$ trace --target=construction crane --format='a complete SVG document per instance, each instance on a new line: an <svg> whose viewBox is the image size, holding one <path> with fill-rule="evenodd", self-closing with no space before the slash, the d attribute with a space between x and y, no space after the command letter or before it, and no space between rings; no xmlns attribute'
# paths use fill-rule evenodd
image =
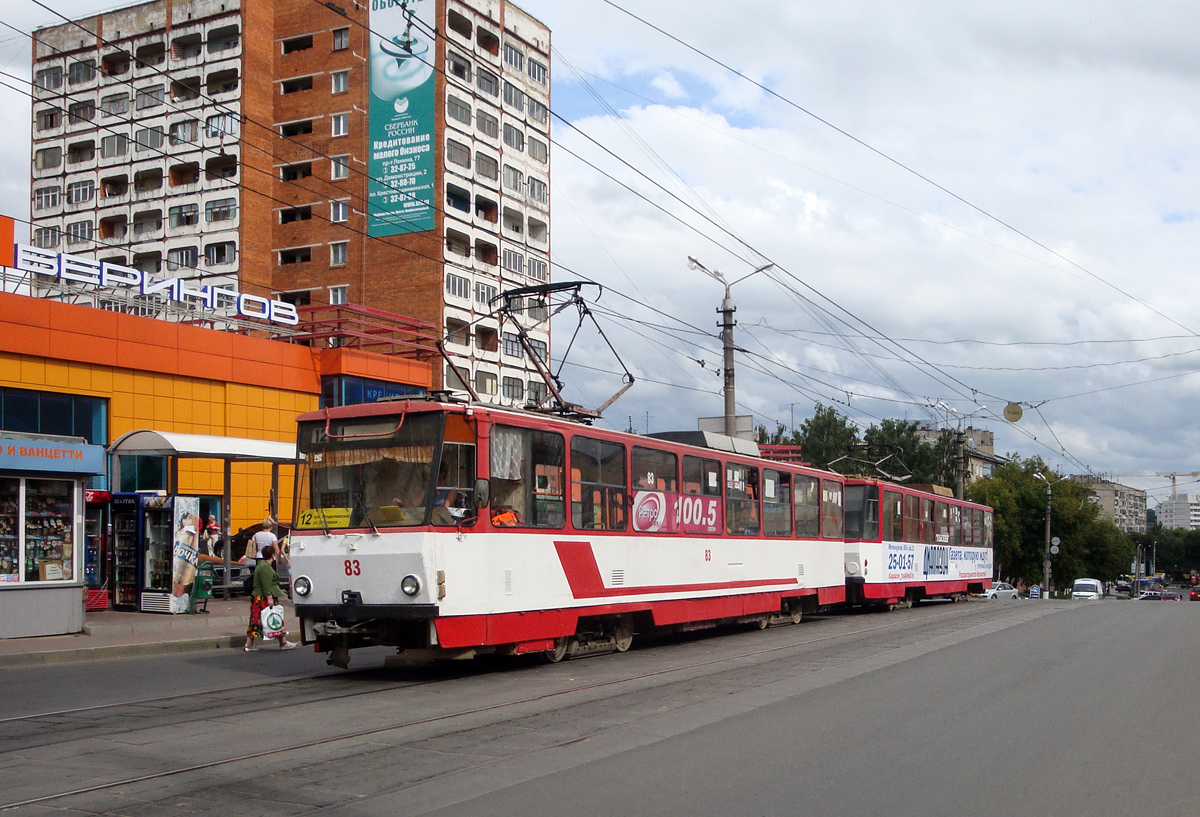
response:
<svg viewBox="0 0 1200 817"><path fill-rule="evenodd" d="M1194 471L1185 473L1173 472L1168 473L1162 472L1142 472L1110 473L1101 476L1106 477L1152 477L1169 479L1171 483L1171 498L1173 502L1177 496L1177 478L1182 477L1189 477L1200 476L1200 471Z"/></svg>

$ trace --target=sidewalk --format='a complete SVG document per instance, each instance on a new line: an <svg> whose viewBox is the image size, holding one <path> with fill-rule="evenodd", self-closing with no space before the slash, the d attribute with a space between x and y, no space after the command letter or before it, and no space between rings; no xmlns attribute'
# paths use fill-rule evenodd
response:
<svg viewBox="0 0 1200 817"><path fill-rule="evenodd" d="M184 615L107 611L85 613L84 633L79 634L22 638L0 639L0 668L178 652L242 647L244 641L250 606L249 597L240 596L230 600L213 599L208 602L208 612ZM291 627L297 626L292 603L285 599L286 619Z"/></svg>

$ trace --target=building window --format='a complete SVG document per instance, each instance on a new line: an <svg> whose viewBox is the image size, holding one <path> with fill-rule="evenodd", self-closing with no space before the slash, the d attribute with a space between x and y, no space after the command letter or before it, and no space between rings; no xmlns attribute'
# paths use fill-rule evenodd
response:
<svg viewBox="0 0 1200 817"><path fill-rule="evenodd" d="M348 79L349 71L336 71L331 73L332 93L337 94L348 92Z"/></svg>
<svg viewBox="0 0 1200 817"><path fill-rule="evenodd" d="M500 91L499 81L497 76L491 72L480 67L476 72L476 85L479 90L484 93L493 96L498 96Z"/></svg>
<svg viewBox="0 0 1200 817"><path fill-rule="evenodd" d="M200 93L200 77L185 78L187 79L173 81L171 84L171 97L173 102L184 102L197 99Z"/></svg>
<svg viewBox="0 0 1200 817"><path fill-rule="evenodd" d="M519 194L524 192L523 187L523 175L521 171L508 165L504 165L503 169L504 173L504 186L514 192Z"/></svg>
<svg viewBox="0 0 1200 817"><path fill-rule="evenodd" d="M329 296L328 301L330 305L343 305L347 303L348 289L347 285L329 287Z"/></svg>
<svg viewBox="0 0 1200 817"><path fill-rule="evenodd" d="M530 96L527 100L527 111L530 119L544 125L547 123L548 115L548 108L544 104Z"/></svg>
<svg viewBox="0 0 1200 817"><path fill-rule="evenodd" d="M229 264L234 262L236 254L236 246L234 242L231 241L227 242L222 242L206 245L205 250L205 263L210 266Z"/></svg>
<svg viewBox="0 0 1200 817"><path fill-rule="evenodd" d="M349 208L348 201L330 201L331 212L330 221L333 223L340 223L348 221Z"/></svg>
<svg viewBox="0 0 1200 817"><path fill-rule="evenodd" d="M169 227L175 227L188 226L197 224L199 211L198 205L194 203L179 205L170 207L168 211L169 215Z"/></svg>
<svg viewBox="0 0 1200 817"><path fill-rule="evenodd" d="M72 84L76 84L90 81L95 77L96 69L96 64L93 59L71 62L68 68L68 81Z"/></svg>
<svg viewBox="0 0 1200 817"><path fill-rule="evenodd" d="M496 138L499 134L499 122L497 118L481 109L477 109L476 114L476 128L482 133L489 137Z"/></svg>
<svg viewBox="0 0 1200 817"><path fill-rule="evenodd" d="M540 203L544 204L548 203L548 185L544 182L531 176L528 181L530 198Z"/></svg>
<svg viewBox="0 0 1200 817"><path fill-rule="evenodd" d="M446 161L449 163L456 164L469 169L470 167L470 151L467 146L452 140L447 140Z"/></svg>
<svg viewBox="0 0 1200 817"><path fill-rule="evenodd" d="M447 95L447 115L451 118L466 124L470 124L471 120L471 108L466 102L452 95Z"/></svg>
<svg viewBox="0 0 1200 817"><path fill-rule="evenodd" d="M522 253L508 249L504 249L502 256L502 266L507 270L520 274L524 274L524 257Z"/></svg>
<svg viewBox="0 0 1200 817"><path fill-rule="evenodd" d="M503 397L512 400L521 400L524 396L524 384L519 378L503 377Z"/></svg>
<svg viewBox="0 0 1200 817"><path fill-rule="evenodd" d="M155 107L163 104L164 98L164 86L158 85L137 90L135 98L135 102L136 108L140 110Z"/></svg>
<svg viewBox="0 0 1200 817"><path fill-rule="evenodd" d="M299 121L286 123L279 126L281 137L290 138L302 135L312 134L314 127L314 120L309 119Z"/></svg>
<svg viewBox="0 0 1200 817"><path fill-rule="evenodd" d="M480 281L475 283L475 301L486 306L496 299L498 292L497 286Z"/></svg>
<svg viewBox="0 0 1200 817"><path fill-rule="evenodd" d="M138 129L135 133L135 143L137 151L154 150L161 148L164 140L164 134L161 127Z"/></svg>
<svg viewBox="0 0 1200 817"><path fill-rule="evenodd" d="M51 147L36 151L34 157L34 163L35 169L42 170L57 167L62 164L62 147Z"/></svg>
<svg viewBox="0 0 1200 817"><path fill-rule="evenodd" d="M58 186L35 189L34 194L34 208L40 210L55 207L60 204L61 196L61 192Z"/></svg>
<svg viewBox="0 0 1200 817"><path fill-rule="evenodd" d="M53 90L61 87L63 79L63 72L61 67L57 66L40 70L35 74L35 85L40 90Z"/></svg>
<svg viewBox="0 0 1200 817"><path fill-rule="evenodd" d="M527 72L532 80L543 86L547 84L548 74L548 67L532 58L528 59Z"/></svg>
<svg viewBox="0 0 1200 817"><path fill-rule="evenodd" d="M107 400L101 398L6 388L0 390L0 402L3 406L3 420L0 427L7 431L49 434L82 437L90 444L104 445L108 443L106 414Z"/></svg>
<svg viewBox="0 0 1200 817"><path fill-rule="evenodd" d="M105 97L101 99L101 112L106 116L121 115L129 112L129 98L128 94L116 94Z"/></svg>
<svg viewBox="0 0 1200 817"><path fill-rule="evenodd" d="M313 48L313 38L310 34L283 40L281 44L283 54L288 54Z"/></svg>
<svg viewBox="0 0 1200 817"><path fill-rule="evenodd" d="M530 157L545 164L548 160L548 148L547 144L530 135L528 151Z"/></svg>
<svg viewBox="0 0 1200 817"><path fill-rule="evenodd" d="M198 260L198 253L197 248L192 247L169 249L167 268L172 271L181 269L190 270L196 268Z"/></svg>
<svg viewBox="0 0 1200 817"><path fill-rule="evenodd" d="M34 246L44 249L49 249L56 248L60 241L60 229L56 227L34 228L32 238Z"/></svg>
<svg viewBox="0 0 1200 817"><path fill-rule="evenodd" d="M311 206L307 205L297 207L281 209L279 212L279 220L280 224L287 224L311 219Z"/></svg>
<svg viewBox="0 0 1200 817"><path fill-rule="evenodd" d="M447 209L453 209L469 213L470 211L470 195L467 191L453 185L447 185L445 201Z"/></svg>
<svg viewBox="0 0 1200 817"><path fill-rule="evenodd" d="M502 337L502 350L505 355L520 357L523 355L523 349L520 343L519 336L514 333L509 333L505 332Z"/></svg>
<svg viewBox="0 0 1200 817"><path fill-rule="evenodd" d="M453 52L448 52L446 60L448 74L468 83L471 81L471 64L469 60Z"/></svg>
<svg viewBox="0 0 1200 817"><path fill-rule="evenodd" d="M348 113L342 113L340 114L335 114L331 116L331 136L336 137L348 135L349 130L348 123Z"/></svg>
<svg viewBox="0 0 1200 817"><path fill-rule="evenodd" d="M35 115L35 126L37 130L46 130L58 127L61 123L61 111L56 108L48 108L38 111Z"/></svg>
<svg viewBox="0 0 1200 817"><path fill-rule="evenodd" d="M348 262L348 242L335 242L330 244L330 266L345 266Z"/></svg>
<svg viewBox="0 0 1200 817"><path fill-rule="evenodd" d="M209 53L216 53L237 48L239 44L239 31L237 25L232 25L212 30L208 38L207 49Z"/></svg>
<svg viewBox="0 0 1200 817"><path fill-rule="evenodd" d="M546 261L530 257L527 261L527 273L530 278L545 282L548 278L548 265Z"/></svg>
<svg viewBox="0 0 1200 817"><path fill-rule="evenodd" d="M234 198L223 198L207 202L205 206L205 216L206 222L214 222L226 220L230 220L236 217L237 211L237 200Z"/></svg>
<svg viewBox="0 0 1200 817"><path fill-rule="evenodd" d="M346 27L333 30L333 51L346 50L349 48L349 28L344 28Z"/></svg>
<svg viewBox="0 0 1200 817"><path fill-rule="evenodd" d="M69 107L69 124L75 124L80 122L91 121L94 119L96 110L94 101L86 101L72 104Z"/></svg>
<svg viewBox="0 0 1200 817"><path fill-rule="evenodd" d="M496 374L482 371L477 371L474 380L476 394L483 395L493 396L497 394L497 378Z"/></svg>
<svg viewBox="0 0 1200 817"><path fill-rule="evenodd" d="M482 177L494 181L499 177L499 165L496 159L477 152L475 156L476 160L476 172Z"/></svg>
<svg viewBox="0 0 1200 817"><path fill-rule="evenodd" d="M520 111L524 111L525 96L523 92L518 88L505 80L503 99L505 104L509 105Z"/></svg>
<svg viewBox="0 0 1200 817"><path fill-rule="evenodd" d="M70 223L66 224L67 244L74 244L92 240L93 226L91 220Z"/></svg>
<svg viewBox="0 0 1200 817"><path fill-rule="evenodd" d="M524 134L520 129L505 122L503 139L506 145L518 151L524 151Z"/></svg>
<svg viewBox="0 0 1200 817"><path fill-rule="evenodd" d="M548 362L548 347L546 342L530 338L528 343L537 357L544 362Z"/></svg>
<svg viewBox="0 0 1200 817"><path fill-rule="evenodd" d="M66 191L66 199L68 204L78 204L91 201L94 196L95 190L95 185L94 181L88 180L68 184Z"/></svg>
<svg viewBox="0 0 1200 817"><path fill-rule="evenodd" d="M509 65L519 71L524 70L524 55L522 51L515 46L509 43L504 43L503 50L504 61Z"/></svg>
<svg viewBox="0 0 1200 817"><path fill-rule="evenodd" d="M447 273L446 278L446 294L463 299L470 299L470 282L468 278L451 273Z"/></svg>
<svg viewBox="0 0 1200 817"><path fill-rule="evenodd" d="M313 77L311 76L302 77L286 80L281 83L281 94L285 95L313 89Z"/></svg>
<svg viewBox="0 0 1200 817"><path fill-rule="evenodd" d="M171 123L169 130L169 141L172 146L183 143L193 143L197 139L198 133L198 122L195 120L184 120L186 121Z"/></svg>
<svg viewBox="0 0 1200 817"><path fill-rule="evenodd" d="M279 250L279 263L282 265L289 265L303 263L308 263L311 259L311 248L306 247L283 250Z"/></svg>
<svg viewBox="0 0 1200 817"><path fill-rule="evenodd" d="M114 134L102 138L101 143L101 158L110 158L123 156L127 153L128 145L128 137L122 134Z"/></svg>
<svg viewBox="0 0 1200 817"><path fill-rule="evenodd" d="M335 156L331 157L331 170L330 174L332 180L339 180L348 178L349 174L349 161L350 157L347 154L342 156Z"/></svg>
<svg viewBox="0 0 1200 817"><path fill-rule="evenodd" d="M229 112L208 117L206 120L206 135L211 138L220 137L226 135L236 135L238 130L238 116Z"/></svg>
<svg viewBox="0 0 1200 817"><path fill-rule="evenodd" d="M295 181L312 176L312 169L311 162L304 162L291 165L286 165L281 167L281 181Z"/></svg>
<svg viewBox="0 0 1200 817"><path fill-rule="evenodd" d="M84 162L91 162L94 158L95 152L94 143L90 140L69 145L66 158L68 164L76 164Z"/></svg>

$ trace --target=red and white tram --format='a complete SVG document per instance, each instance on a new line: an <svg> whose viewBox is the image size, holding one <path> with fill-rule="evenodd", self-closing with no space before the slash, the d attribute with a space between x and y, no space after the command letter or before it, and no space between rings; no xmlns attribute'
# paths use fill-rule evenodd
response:
<svg viewBox="0 0 1200 817"><path fill-rule="evenodd" d="M353 647L388 644L417 657L458 657L483 652L544 653L551 658L628 648L634 632L694 628L725 622L770 623L845 601L844 477L799 465L762 459L755 444L709 434L699 446L676 435L643 436L603 430L555 417L483 405L415 399L325 409L300 416L297 505L291 542L293 586L303 639L344 667Z"/></svg>
<svg viewBox="0 0 1200 817"><path fill-rule="evenodd" d="M969 593L982 593L993 581L993 509L937 493L943 490L933 486L909 487L875 480L847 478L845 528L847 602L853 604L885 604L890 608L929 598L963 599Z"/></svg>

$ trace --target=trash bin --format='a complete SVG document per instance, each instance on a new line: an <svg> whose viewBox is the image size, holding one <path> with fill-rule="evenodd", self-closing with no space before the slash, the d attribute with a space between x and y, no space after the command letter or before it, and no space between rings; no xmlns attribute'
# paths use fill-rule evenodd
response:
<svg viewBox="0 0 1200 817"><path fill-rule="evenodd" d="M188 613L197 613L198 602L203 602L203 608L200 612L208 613L207 605L208 600L213 598L213 588L214 580L212 563L203 563L199 567L195 576L191 596Z"/></svg>

